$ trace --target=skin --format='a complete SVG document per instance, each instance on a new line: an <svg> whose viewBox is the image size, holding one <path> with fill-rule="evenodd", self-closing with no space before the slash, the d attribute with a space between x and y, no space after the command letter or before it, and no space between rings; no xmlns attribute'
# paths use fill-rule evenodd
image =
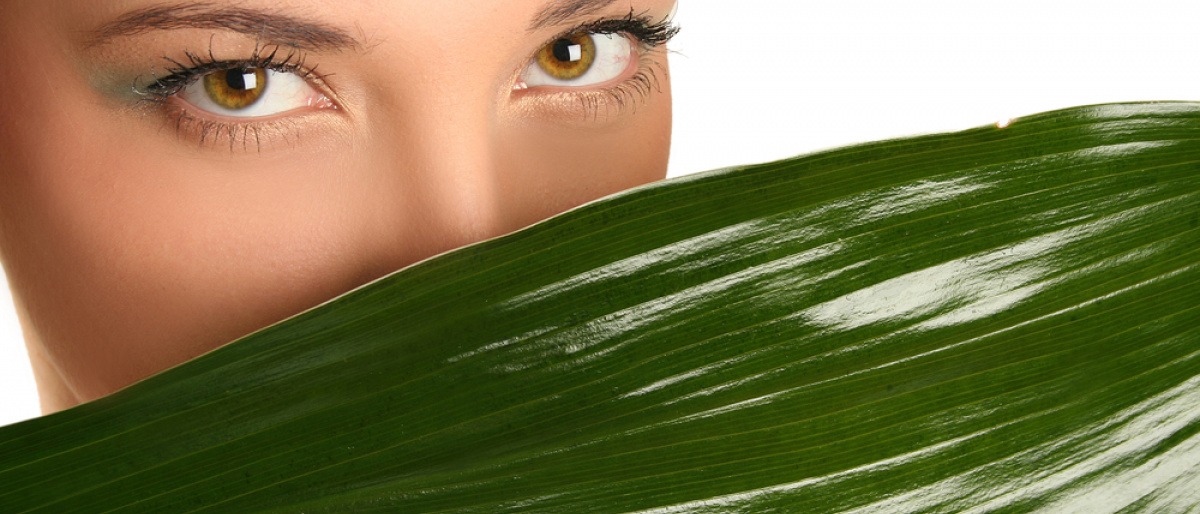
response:
<svg viewBox="0 0 1200 514"><path fill-rule="evenodd" d="M174 1L0 0L0 48L6 49L0 75L6 97L0 104L0 256L12 290L46 413L101 397L421 259L470 243L505 234L588 201L664 177L669 146L671 109L665 47L642 52L632 66L653 71L655 88L614 101L604 92L614 85L512 88L542 46L582 23L640 12L658 21L670 15L674 0L619 0L596 11L529 32L532 19L567 0L508 0L498 2L267 0L211 1L208 6L234 5L318 21L341 30L355 40L350 48L305 51L305 65L317 65L335 108L303 108L275 117L252 136L202 135L197 123L176 123L186 104L146 102L131 93L135 82L166 71L167 57L182 61L184 51L227 59L247 59L262 40L222 28L153 29L96 42L96 31L131 11Z"/></svg>

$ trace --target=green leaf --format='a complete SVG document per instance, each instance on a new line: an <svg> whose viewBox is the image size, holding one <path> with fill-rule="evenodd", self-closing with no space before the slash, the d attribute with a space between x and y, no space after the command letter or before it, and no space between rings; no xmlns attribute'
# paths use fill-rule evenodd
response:
<svg viewBox="0 0 1200 514"><path fill-rule="evenodd" d="M1185 511L1200 504L1200 103L1150 103L1076 108L1018 119L1011 126L872 143L777 162L680 178L607 198L516 233L428 260L96 402L0 429L0 511L435 511L491 512L522 511L798 512L952 510Z"/></svg>

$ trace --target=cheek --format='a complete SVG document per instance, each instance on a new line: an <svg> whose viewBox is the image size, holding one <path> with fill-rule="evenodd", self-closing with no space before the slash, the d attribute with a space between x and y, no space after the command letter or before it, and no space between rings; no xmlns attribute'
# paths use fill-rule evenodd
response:
<svg viewBox="0 0 1200 514"><path fill-rule="evenodd" d="M59 104L55 108L25 108L26 123L20 134L4 133L6 146L22 149L20 158L11 160L2 192L6 264L19 299L56 366L83 400L90 399L182 361L350 288L360 280L352 259L355 232L346 207L355 195L337 172L352 165L316 151L267 156L230 155L210 149L200 152L143 118L114 118L111 109L79 103ZM84 98L87 91L58 91L56 98ZM50 98L37 98L26 105L55 105ZM87 138L65 137L76 126Z"/></svg>
<svg viewBox="0 0 1200 514"><path fill-rule="evenodd" d="M597 126L584 124L526 123L512 130L502 147L505 175L501 185L507 217L511 222L509 229L518 228L595 199L633 187L663 179L666 172L671 130L671 108L669 88L664 82L661 94L657 91L637 106L627 105L620 119Z"/></svg>
<svg viewBox="0 0 1200 514"><path fill-rule="evenodd" d="M548 116L512 117L478 129L483 142L471 146L479 158L470 157L456 131L421 125L412 140L360 141L353 151L336 144L315 144L311 136L288 150L248 154L177 141L170 125L126 113L100 99L60 60L4 68L38 70L38 75L0 72L0 81L13 87L0 108L0 247L14 292L51 361L82 401L95 398L325 300L397 267L454 246L516 229L597 198L664 177L669 149L671 104L665 75L661 90L609 120L558 120ZM439 178L463 167L491 175L472 185ZM488 212L485 229L470 229L478 212ZM480 199L462 193L463 189L478 190ZM37 50L19 50L14 55L38 55ZM469 208L461 199L488 207Z"/></svg>

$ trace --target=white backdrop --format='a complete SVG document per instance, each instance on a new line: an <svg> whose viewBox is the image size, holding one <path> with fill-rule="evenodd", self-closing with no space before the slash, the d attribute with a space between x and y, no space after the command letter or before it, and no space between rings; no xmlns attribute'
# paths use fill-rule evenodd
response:
<svg viewBox="0 0 1200 514"><path fill-rule="evenodd" d="M673 45L672 69L675 98L675 133L670 176L725 166L778 159L823 148L905 135L961 129L1046 110L1091 103L1157 99L1200 100L1200 30L1196 30L1200 4L1197 0L1143 0L1139 2L1100 0L1014 0L986 2L959 0L813 0L683 0L677 19L683 30ZM38 415L36 393L8 296L0 293L0 425Z"/></svg>

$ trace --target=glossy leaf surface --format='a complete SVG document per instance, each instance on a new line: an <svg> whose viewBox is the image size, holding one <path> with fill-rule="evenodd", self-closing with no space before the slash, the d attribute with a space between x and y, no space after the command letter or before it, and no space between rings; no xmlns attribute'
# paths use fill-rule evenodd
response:
<svg viewBox="0 0 1200 514"><path fill-rule="evenodd" d="M398 511L402 512L611 511L699 512L960 511L1186 511L1200 503L1200 105L1184 102L1083 107L1021 118L1009 126L864 144L774 163L684 177L596 202L514 234L430 259L95 403L0 429L0 511Z"/></svg>

